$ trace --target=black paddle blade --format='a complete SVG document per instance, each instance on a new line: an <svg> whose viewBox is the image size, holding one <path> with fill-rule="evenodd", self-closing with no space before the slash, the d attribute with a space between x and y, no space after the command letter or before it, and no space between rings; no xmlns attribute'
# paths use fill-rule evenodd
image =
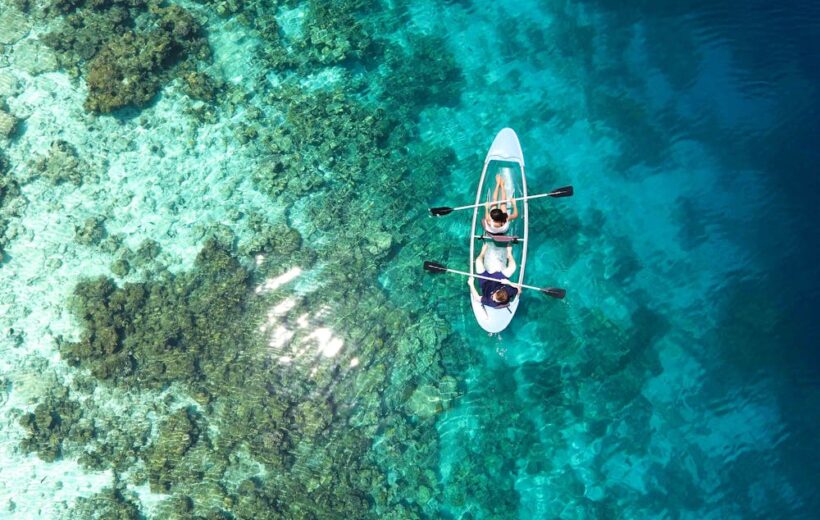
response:
<svg viewBox="0 0 820 520"><path fill-rule="evenodd" d="M573 196L574 192L573 186L566 186L557 189L549 193L550 197L556 198L567 197Z"/></svg>
<svg viewBox="0 0 820 520"><path fill-rule="evenodd" d="M560 288L548 288L541 291L554 298L558 299L562 299L565 297L566 291Z"/></svg>
<svg viewBox="0 0 820 520"><path fill-rule="evenodd" d="M432 273L440 273L444 272L447 268L443 265L435 262L429 261L424 261L424 269Z"/></svg>
<svg viewBox="0 0 820 520"><path fill-rule="evenodd" d="M450 207L434 207L429 209L430 212L432 216L443 216L448 214L452 212L454 208Z"/></svg>

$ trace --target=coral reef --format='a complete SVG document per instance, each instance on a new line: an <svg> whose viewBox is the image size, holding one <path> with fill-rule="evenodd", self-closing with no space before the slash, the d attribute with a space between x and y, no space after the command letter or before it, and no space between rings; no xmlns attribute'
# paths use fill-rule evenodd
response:
<svg viewBox="0 0 820 520"><path fill-rule="evenodd" d="M328 65L354 59L361 59L366 56L372 44L372 38L364 24L360 19L360 13L372 8L377 4L372 0L346 0L334 2L324 2L320 0L308 0L307 14L303 24L305 29L301 39L295 45L300 60L313 64Z"/></svg>
<svg viewBox="0 0 820 520"><path fill-rule="evenodd" d="M171 40L166 33L139 35L132 32L127 32L115 40L110 42L101 49L89 63L89 71L86 79L89 93L85 108L93 111L106 112L129 105L141 106L146 104L158 92L163 64L173 59L174 53Z"/></svg>
<svg viewBox="0 0 820 520"><path fill-rule="evenodd" d="M271 252L281 261L291 258L304 267L309 267L312 262L309 253L305 254L306 250L302 249L302 238L300 232L281 221L271 223L267 221L259 214L252 214L249 219L249 227L253 232L253 239L241 246L240 253L247 255L254 255L265 252Z"/></svg>
<svg viewBox="0 0 820 520"><path fill-rule="evenodd" d="M24 38L31 28L31 24L29 20L22 11L14 8L4 8L0 13L0 45L14 44Z"/></svg>
<svg viewBox="0 0 820 520"><path fill-rule="evenodd" d="M153 492L166 492L171 488L172 484L182 480L189 479L200 480L195 473L191 472L184 460L185 454L199 441L202 434L197 426L191 411L182 408L164 420L159 426L159 435L148 451L146 460L149 483Z"/></svg>
<svg viewBox="0 0 820 520"><path fill-rule="evenodd" d="M206 73L197 71L191 71L182 73L183 87L183 91L192 98L208 102L214 102L217 96L224 87L223 81Z"/></svg>
<svg viewBox="0 0 820 520"><path fill-rule="evenodd" d="M58 63L72 75L79 76L85 63L94 57L106 43L117 35L130 30L138 13L145 8L145 4L137 1L130 6L126 3L113 3L98 9L86 7L79 9L77 7L85 4L57 1L45 12L68 13L52 32L45 34L42 38L45 43L56 51Z"/></svg>
<svg viewBox="0 0 820 520"><path fill-rule="evenodd" d="M80 158L74 145L64 140L59 139L52 142L47 154L36 158L29 163L29 171L31 175L35 175L46 179L53 184L59 184L66 182L76 185L82 184L84 178L93 174L93 168Z"/></svg>
<svg viewBox="0 0 820 520"><path fill-rule="evenodd" d="M105 237L106 233L104 223L105 218L98 216L88 218L83 222L82 226L75 226L75 241L79 244L88 246L96 244L100 242Z"/></svg>
<svg viewBox="0 0 820 520"><path fill-rule="evenodd" d="M406 48L395 45L387 46L384 59L390 71L382 81L382 96L389 110L394 113L402 120L418 118L419 107L430 105L452 106L457 103L460 97L463 80L461 72L454 58L447 50L446 42L440 37L422 35L411 38Z"/></svg>
<svg viewBox="0 0 820 520"><path fill-rule="evenodd" d="M8 99L17 95L21 92L21 85L15 74L7 70L0 70L0 98Z"/></svg>
<svg viewBox="0 0 820 520"><path fill-rule="evenodd" d="M139 501L135 494L123 490L121 484L115 482L115 486L104 489L89 497L80 497L70 512L70 516L74 518L81 518L93 520L137 520L144 518L138 506Z"/></svg>
<svg viewBox="0 0 820 520"><path fill-rule="evenodd" d="M248 293L248 272L213 240L207 243L197 257L197 273L173 278L167 286L129 283L119 290L111 280L103 278L84 282L77 287L74 308L85 324L86 329L80 342L64 344L61 349L64 358L71 364L89 367L95 376L121 384L155 387L174 381L195 381L203 377L202 370L208 366L207 358L214 356L221 358L226 355L221 343L233 333L240 334L234 320L241 310L243 298Z"/></svg>
<svg viewBox="0 0 820 520"><path fill-rule="evenodd" d="M208 57L208 49L199 25L189 13L179 6L172 6L165 8L152 8L150 12L158 16L155 29L143 34L129 31L107 42L89 62L86 80L89 91L85 106L89 111L108 112L128 105L143 106L155 96L167 75L167 71L174 65L187 57L203 59Z"/></svg>
<svg viewBox="0 0 820 520"><path fill-rule="evenodd" d="M3 266L4 254L4 248L8 240L14 237L8 236L9 224L10 220L18 216L25 205L25 201L21 194L19 183L13 177L11 173L11 165L0 150L0 266Z"/></svg>
<svg viewBox="0 0 820 520"><path fill-rule="evenodd" d="M198 255L194 271L118 288L108 279L91 280L78 285L73 308L86 327L81 341L61 344L61 353L68 363L89 368L94 376L124 388L147 387L160 390L173 383L183 383L207 413L199 416L190 409L178 409L160 424L157 440L131 454L145 463L145 474L153 490L185 495L166 507L198 510L199 496L224 496L224 514L263 508L278 512L276 516L299 517L307 513L320 516L344 512L358 518L371 517L368 497L377 494L383 507L406 516L417 506L401 506L401 498L377 490L379 469L366 459L369 442L357 431L343 427L349 420L374 433L379 420L379 399L368 398L361 410L338 406L381 389L389 372L375 368L334 391L333 397L323 397L323 388L336 386L329 372L314 376L311 384L304 377L311 366L300 367L296 373L277 371L264 356L265 348L254 339L264 296L253 302L250 280L265 273L250 273L237 261L224 241L209 240ZM396 379L411 384L422 374L439 374L435 353L447 331L442 324L417 329L397 360L383 344L402 331L398 326L384 328L374 316L391 306L377 291L369 302L354 304L352 309L369 328L351 330L344 335L364 347L355 353L363 364L392 364ZM234 493L228 488L202 489L204 479L223 479L228 462L245 449L280 476L246 484L253 493ZM110 433L83 457L86 464L99 468L122 464L129 450L109 443L138 446L139 442L117 440L122 435ZM404 432L383 444L393 455L407 451L408 447L427 443L426 458L434 453L434 439L411 428L398 418L389 419ZM435 410L446 407L454 392L454 381L444 378L437 386L422 386L415 400L432 391L440 401ZM251 249L275 258L276 242L265 241ZM323 303L309 299L290 313L295 315ZM210 423L218 424L219 436L209 440L205 434ZM425 476L424 491L430 497L436 483ZM289 233L286 227L272 227L274 237ZM308 473L291 473L292 468L308 464ZM341 288L321 297L330 303ZM289 240L285 249L299 248L299 241ZM392 318L399 324L409 319L399 313ZM425 350L427 358L418 359L418 349ZM349 454L344 459L336 455L339 449ZM255 225L268 226L257 216Z"/></svg>
<svg viewBox="0 0 820 520"><path fill-rule="evenodd" d="M47 17L66 15L56 29L42 39L56 51L60 65L76 76L84 75L89 90L85 105L88 111L106 113L127 106L142 107L149 103L164 85L178 73L182 74L189 86L188 90L198 96L208 95L208 81L196 80L195 64L211 56L201 24L188 11L177 5L164 6L141 0L79 2L59 0L48 5L42 14Z"/></svg>
<svg viewBox="0 0 820 520"><path fill-rule="evenodd" d="M19 424L26 432L25 438L21 441L20 446L25 452L36 452L41 459L47 462L52 462L62 455L63 442L67 439L75 443L84 443L90 440L94 434L92 426L86 421L81 421L82 413L80 403L69 396L69 389L64 386L55 385L48 390L45 400L36 405L33 411L22 415L19 419Z"/></svg>
<svg viewBox="0 0 820 520"><path fill-rule="evenodd" d="M131 270L130 263L126 259L122 258L118 258L112 263L110 268L112 273L116 276L121 278L128 275Z"/></svg>
<svg viewBox="0 0 820 520"><path fill-rule="evenodd" d="M12 115L5 111L0 108L0 139L8 139L13 133L17 125L17 119Z"/></svg>

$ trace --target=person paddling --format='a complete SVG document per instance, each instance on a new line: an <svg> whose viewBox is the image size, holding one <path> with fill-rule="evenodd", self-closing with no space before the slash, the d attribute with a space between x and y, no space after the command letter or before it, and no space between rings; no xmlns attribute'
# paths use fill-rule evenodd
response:
<svg viewBox="0 0 820 520"><path fill-rule="evenodd" d="M508 278L518 269L510 247L506 247L506 266L500 269L495 269L496 266L490 265L489 270L485 265L485 255L489 247L485 243L475 262L475 273L484 277L493 278L494 280L479 279L480 294L475 287L471 276L467 281L473 299L483 305L494 308L505 307L511 303L520 291L520 286L512 283Z"/></svg>
<svg viewBox="0 0 820 520"><path fill-rule="evenodd" d="M503 177L499 173L496 177L496 185L494 190L492 202L488 202L485 207L485 216L482 222L483 227L486 232L491 235L502 235L506 234L510 226L510 222L519 216L516 201L512 197L512 214L508 214L506 200L508 196Z"/></svg>

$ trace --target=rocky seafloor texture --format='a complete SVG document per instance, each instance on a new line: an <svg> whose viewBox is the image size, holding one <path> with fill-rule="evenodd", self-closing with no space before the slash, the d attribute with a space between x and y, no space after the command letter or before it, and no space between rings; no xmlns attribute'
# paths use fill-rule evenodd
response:
<svg viewBox="0 0 820 520"><path fill-rule="evenodd" d="M814 429L796 418L819 402L816 393L804 392L799 406L780 382L796 375L795 356L772 362L779 341L803 342L787 303L752 298L764 272L797 253L786 244L780 256L764 256L738 229L758 220L760 208L793 236L804 229L788 225L786 193L772 203L764 157L754 156L762 114L797 114L811 94L784 103L777 90L749 96L732 72L756 63L736 40L723 49L701 35L723 19L691 20L684 11L611 6L606 2L502 2L227 0L0 0L0 466L0 515L27 518L603 518L669 516L716 518L806 514L817 501L812 483L790 464ZM425 258L465 266L467 215L428 219L427 206L469 201L491 136L504 125L518 129L527 158L530 192L575 183L576 198L532 204L528 282L568 288L564 303L527 294L511 329L500 338L485 338L472 319L461 279L427 278L419 266ZM807 72L785 66L780 86L799 84ZM716 83L734 104L702 104Z"/></svg>

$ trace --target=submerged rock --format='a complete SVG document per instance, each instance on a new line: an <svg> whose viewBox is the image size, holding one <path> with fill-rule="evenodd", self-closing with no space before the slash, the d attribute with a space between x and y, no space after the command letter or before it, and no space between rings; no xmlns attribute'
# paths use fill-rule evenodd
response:
<svg viewBox="0 0 820 520"><path fill-rule="evenodd" d="M18 95L22 90L19 80L17 79L15 75L8 71L4 71L0 70L0 99L12 97Z"/></svg>
<svg viewBox="0 0 820 520"><path fill-rule="evenodd" d="M53 50L39 40L35 39L27 39L17 45L14 50L11 58L15 67L25 71L33 75L37 75L56 70L58 66L57 60Z"/></svg>
<svg viewBox="0 0 820 520"><path fill-rule="evenodd" d="M75 239L77 243L87 246L98 244L104 237L106 233L104 223L105 219L102 217L96 216L98 217L90 217L85 220L82 226L75 226Z"/></svg>
<svg viewBox="0 0 820 520"><path fill-rule="evenodd" d="M89 64L89 71L86 79L89 93L85 105L88 110L99 112L108 112L128 105L143 106L158 92L160 85L160 76L164 63L172 58L174 54L172 40L167 34L161 33L146 35L127 32L122 36L106 45Z"/></svg>
<svg viewBox="0 0 820 520"><path fill-rule="evenodd" d="M424 419L429 418L443 411L444 408L440 391L433 385L426 384L419 387L415 390L406 404L408 411L413 415L420 417Z"/></svg>
<svg viewBox="0 0 820 520"><path fill-rule="evenodd" d="M81 160L75 146L62 139L53 141L47 154L31 161L29 171L46 179L54 184L60 184L66 182L76 185L82 184L84 177L92 176L91 167Z"/></svg>
<svg viewBox="0 0 820 520"><path fill-rule="evenodd" d="M0 44L13 44L17 42L27 35L30 30L31 26L29 21L25 14L17 9L5 7L0 12Z"/></svg>
<svg viewBox="0 0 820 520"><path fill-rule="evenodd" d="M17 125L17 118L5 111L0 108L0 139L8 139L13 133Z"/></svg>

